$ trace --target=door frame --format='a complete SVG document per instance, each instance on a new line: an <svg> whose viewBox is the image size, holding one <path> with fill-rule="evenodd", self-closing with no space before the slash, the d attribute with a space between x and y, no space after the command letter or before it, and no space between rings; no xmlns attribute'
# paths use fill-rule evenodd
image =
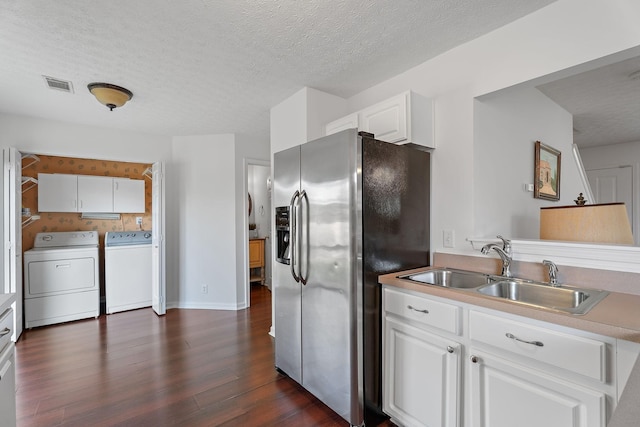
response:
<svg viewBox="0 0 640 427"><path fill-rule="evenodd" d="M32 153L40 155L62 157L84 159L98 160L112 162L139 163L147 163L153 165L161 162L163 171L162 175L163 189L166 189L166 166L167 160L157 160L122 158L101 158L86 156L79 154L73 154L54 151L31 149L22 151L21 147L14 146L4 148L15 148L21 155L25 153ZM162 242L163 248L163 252L160 257L160 266L163 277L163 306L166 310L166 267L167 263L166 246L166 230L163 230ZM17 224L21 224L21 209L17 209L14 213L14 220ZM162 213L162 221L166 228L167 216L163 206ZM20 236L19 242L21 254L20 259L22 269L22 241ZM3 216L8 214L3 208ZM163 197L164 203L166 206L166 197ZM21 286L23 286L23 280L21 276ZM5 247L5 258L7 251ZM22 304L25 304L22 297ZM4 269L8 268L5 264Z"/></svg>
<svg viewBox="0 0 640 427"><path fill-rule="evenodd" d="M248 193L248 176L249 166L263 166L271 168L271 163L267 160L263 160L245 157L243 160L243 174L242 211L242 224L243 230L241 236L242 241L239 246L243 248L243 262L244 270L243 274L244 280L244 301L239 308L249 308L251 304L250 301L250 288L249 265L249 258L248 254L249 250L249 218L247 214L248 210L248 200L246 196ZM272 245L272 239L269 239L268 245ZM267 260L265 258L265 269L266 267L266 261L271 262L271 259ZM273 246L272 249L269 253L273 253ZM272 235L272 230L270 230L270 235Z"/></svg>
<svg viewBox="0 0 640 427"><path fill-rule="evenodd" d="M637 189L640 188L640 164L636 163L634 164L623 164L611 166L597 166L590 169L584 169L585 176L591 171L596 171L620 169L631 168L631 174L632 200L631 209L631 216L630 221L633 233L634 242L635 246L640 245L640 197L635 196ZM596 201L593 194L591 200Z"/></svg>

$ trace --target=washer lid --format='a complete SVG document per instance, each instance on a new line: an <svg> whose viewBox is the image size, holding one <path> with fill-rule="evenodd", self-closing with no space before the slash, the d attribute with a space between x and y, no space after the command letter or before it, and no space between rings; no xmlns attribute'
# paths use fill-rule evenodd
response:
<svg viewBox="0 0 640 427"><path fill-rule="evenodd" d="M64 247L87 246L98 245L98 233L95 231L75 231L71 232L59 232L37 233L34 242L34 248Z"/></svg>

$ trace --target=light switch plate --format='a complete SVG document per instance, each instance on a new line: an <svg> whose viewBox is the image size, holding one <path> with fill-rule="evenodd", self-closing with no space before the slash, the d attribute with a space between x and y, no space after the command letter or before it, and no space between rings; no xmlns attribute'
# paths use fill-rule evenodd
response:
<svg viewBox="0 0 640 427"><path fill-rule="evenodd" d="M454 248L454 244L455 234L453 230L444 230L443 233L443 247L450 248Z"/></svg>

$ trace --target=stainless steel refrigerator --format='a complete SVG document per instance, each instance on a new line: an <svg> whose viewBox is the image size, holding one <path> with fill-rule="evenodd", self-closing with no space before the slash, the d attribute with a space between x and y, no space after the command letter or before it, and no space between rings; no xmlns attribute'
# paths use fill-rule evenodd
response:
<svg viewBox="0 0 640 427"><path fill-rule="evenodd" d="M274 195L276 238L276 262L273 269L275 324L275 364L278 369L296 381L354 426L374 424L381 414L381 291L377 275L429 265L429 216L430 160L429 153L405 146L400 146L375 140L370 135L350 129L279 152L274 155Z"/></svg>

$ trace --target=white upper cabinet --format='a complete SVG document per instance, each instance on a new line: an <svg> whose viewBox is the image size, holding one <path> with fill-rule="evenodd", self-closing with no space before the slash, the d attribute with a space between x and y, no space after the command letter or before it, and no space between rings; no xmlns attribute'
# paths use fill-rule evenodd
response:
<svg viewBox="0 0 640 427"><path fill-rule="evenodd" d="M112 178L97 176L91 176L77 175L77 186L78 212L114 212L113 207Z"/></svg>
<svg viewBox="0 0 640 427"><path fill-rule="evenodd" d="M98 176L62 174L40 174L38 176L38 212L82 212L105 213L145 213L145 206L144 181L124 178L117 178Z"/></svg>
<svg viewBox="0 0 640 427"><path fill-rule="evenodd" d="M326 135L350 128L356 127L361 131L372 133L376 139L392 143L403 144L409 143L429 148L435 148L434 131L434 115L433 100L408 91L334 121L326 125Z"/></svg>
<svg viewBox="0 0 640 427"><path fill-rule="evenodd" d="M113 211L121 213L145 213L145 182L142 180L135 180L124 178L113 178Z"/></svg>
<svg viewBox="0 0 640 427"><path fill-rule="evenodd" d="M378 139L384 141L394 143L402 142L408 140L409 122L408 105L410 94L404 93L360 111L361 121L360 130L371 133Z"/></svg>
<svg viewBox="0 0 640 427"><path fill-rule="evenodd" d="M41 212L78 212L77 199L77 176L73 175L57 174L48 174L38 173L38 210Z"/></svg>

